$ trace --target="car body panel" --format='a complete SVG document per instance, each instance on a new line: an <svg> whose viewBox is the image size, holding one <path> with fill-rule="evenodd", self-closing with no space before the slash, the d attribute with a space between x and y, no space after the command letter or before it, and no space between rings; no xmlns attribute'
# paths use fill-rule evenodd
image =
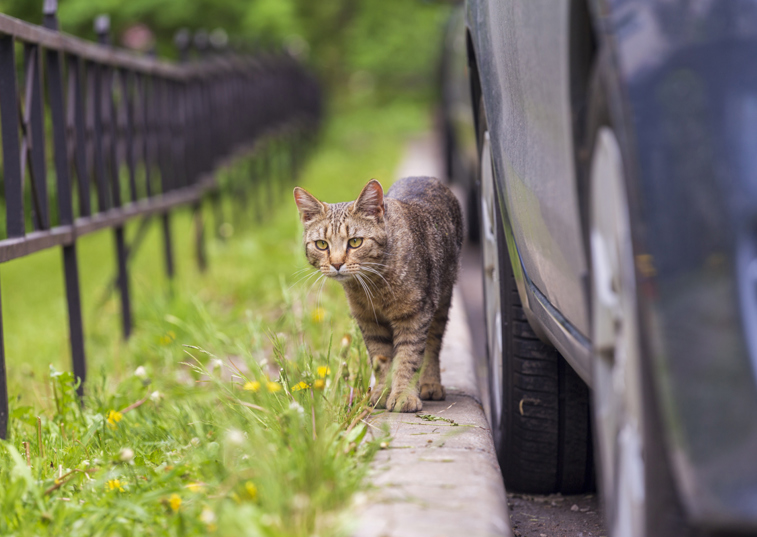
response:
<svg viewBox="0 0 757 537"><path fill-rule="evenodd" d="M757 1L612 0L594 5L604 42L612 50L611 59L624 109L615 112L629 135L624 152L632 162L626 172L632 202L635 247L641 270L642 310L657 391L662 403L678 486L690 517L702 525L723 528L757 527L757 388L750 341L757 328L742 311L756 298L753 283L740 291L740 282L750 276L738 265L743 243L754 243L757 218Z"/></svg>
<svg viewBox="0 0 757 537"><path fill-rule="evenodd" d="M567 2L556 3L551 0L532 0L528 2L471 2L472 16L480 19L477 49L482 91L495 158L495 165L517 244L529 244L528 249L521 251L523 265L532 282L558 311L582 334L588 334L588 318L583 286L586 264L576 198L568 69Z"/></svg>
<svg viewBox="0 0 757 537"><path fill-rule="evenodd" d="M611 115L619 133L629 191L638 277L639 305L646 353L651 363L676 485L689 518L700 527L757 531L757 324L757 59L757 0L589 0L611 81ZM506 212L509 250L520 275L519 290L533 328L554 343L580 375L589 357L587 302L582 282L587 267L576 188L568 72L568 0L562 2L525 0L468 0L467 15L491 137L497 186Z"/></svg>

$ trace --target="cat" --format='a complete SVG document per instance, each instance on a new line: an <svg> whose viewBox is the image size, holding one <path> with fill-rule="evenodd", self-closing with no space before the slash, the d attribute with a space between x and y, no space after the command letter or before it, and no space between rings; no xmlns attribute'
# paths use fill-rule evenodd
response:
<svg viewBox="0 0 757 537"><path fill-rule="evenodd" d="M377 407L400 412L416 412L422 410L422 400L443 400L446 395L440 376L439 355L458 269L463 238L463 223L460 205L453 193L437 179L426 177L409 177L397 181L384 196L382 185L374 178L366 184L356 201L331 204L323 203L301 187L294 188L294 196L304 228L303 241L308 262L326 276L339 282L344 288L351 312L361 330L376 378L371 394L371 403Z"/></svg>

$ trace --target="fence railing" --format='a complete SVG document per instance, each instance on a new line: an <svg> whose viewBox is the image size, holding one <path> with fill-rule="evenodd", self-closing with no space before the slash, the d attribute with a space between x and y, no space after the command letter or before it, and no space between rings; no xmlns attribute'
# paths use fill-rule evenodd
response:
<svg viewBox="0 0 757 537"><path fill-rule="evenodd" d="M77 238L104 228L114 229L117 263L117 289L120 296L123 335L128 338L132 325L125 223L137 217L159 216L163 231L165 263L169 278L174 272L170 209L187 203L194 207L198 261L204 269L203 233L201 203L216 187L215 172L272 136L294 152L298 134L313 129L320 115L320 97L317 83L296 61L284 54L249 55L231 51L175 63L120 50L107 44L107 24L98 23L99 45L58 32L55 0L45 0L43 28L0 14L0 133L2 149L2 208L5 213L5 234L0 236L0 264L47 248L62 247L73 371L83 384L87 375L76 248ZM5 438L8 424L8 400L2 322L0 315L0 437Z"/></svg>

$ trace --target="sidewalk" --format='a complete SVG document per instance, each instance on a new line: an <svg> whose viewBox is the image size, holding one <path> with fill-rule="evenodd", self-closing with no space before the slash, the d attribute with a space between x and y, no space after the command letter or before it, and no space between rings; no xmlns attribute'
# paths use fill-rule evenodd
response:
<svg viewBox="0 0 757 537"><path fill-rule="evenodd" d="M388 424L392 439L387 449L380 451L373 462L371 480L375 489L370 491L364 506L359 509L357 528L353 537L489 537L511 535L505 491L490 432L481 403L475 374L470 335L460 292L456 288L441 354L442 381L447 390L447 399L443 401L424 401L422 413L416 414L383 413L374 418L374 425ZM400 167L398 175L441 175L440 164L433 139L429 136L410 144L407 156Z"/></svg>

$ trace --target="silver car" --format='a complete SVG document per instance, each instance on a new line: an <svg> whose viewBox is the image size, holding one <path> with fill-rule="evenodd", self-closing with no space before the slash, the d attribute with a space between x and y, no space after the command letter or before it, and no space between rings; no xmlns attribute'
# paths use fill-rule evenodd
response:
<svg viewBox="0 0 757 537"><path fill-rule="evenodd" d="M534 492L581 492L599 484L609 531L614 536L757 535L757 0L468 0L448 29L444 75L445 130L450 174L470 192L470 236L480 239L483 255L491 422L507 489Z"/></svg>

